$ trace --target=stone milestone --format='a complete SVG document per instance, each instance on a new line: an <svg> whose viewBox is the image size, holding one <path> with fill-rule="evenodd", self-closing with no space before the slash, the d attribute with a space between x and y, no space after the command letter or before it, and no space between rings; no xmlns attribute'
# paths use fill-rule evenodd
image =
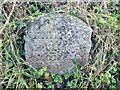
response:
<svg viewBox="0 0 120 90"><path fill-rule="evenodd" d="M88 26L81 20L76 17L64 14L46 14L42 16L40 16L31 22L26 33L25 42L25 49L26 61L28 62L36 68L39 69L43 66L47 66L49 72L50 71L52 73L56 73L61 74L65 73L65 72L73 69L74 67L73 60L74 60L80 65L84 65L86 62L88 58L89 53L91 48L91 37L92 29Z"/></svg>

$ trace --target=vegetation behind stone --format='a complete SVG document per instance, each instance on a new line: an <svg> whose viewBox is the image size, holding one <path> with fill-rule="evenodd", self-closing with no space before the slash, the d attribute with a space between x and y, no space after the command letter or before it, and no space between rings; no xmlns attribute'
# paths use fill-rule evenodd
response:
<svg viewBox="0 0 120 90"><path fill-rule="evenodd" d="M4 2L1 4L0 27L0 51L1 49L0 56L0 88L4 88L2 89L9 88L86 88L90 89L95 88L103 88L113 90L120 89L120 51L119 53L120 45L120 31L119 33L120 27L119 28L120 21L119 23L120 16L119 7L119 3L115 3L115 1L111 2L104 2L106 1L98 2L71 2L55 3L51 4L39 2L17 2L15 1L11 3L7 1L8 2ZM25 33L31 20L41 15L43 15L46 13L63 13L67 14L72 15L81 19L88 25L93 29L92 40L92 48L90 52L89 61L85 66L79 67L76 62L74 62L75 68L75 72L74 70L73 74L67 73L63 75L55 74L47 72L46 73L47 69L45 66L38 70L36 69L25 61L24 42Z"/></svg>

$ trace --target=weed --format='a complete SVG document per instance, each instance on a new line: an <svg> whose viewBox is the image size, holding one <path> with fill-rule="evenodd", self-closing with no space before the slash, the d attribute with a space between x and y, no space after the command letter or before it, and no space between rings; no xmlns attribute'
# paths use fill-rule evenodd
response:
<svg viewBox="0 0 120 90"><path fill-rule="evenodd" d="M119 30L120 30L119 26L119 22L120 14L118 11L119 9L118 4L112 3L114 2L109 3L105 2L105 3L101 2L101 3L92 2L87 3L83 2L77 3L73 3L71 2L58 5L51 4L47 4L40 2L29 2L28 5L25 1L24 3L20 2L21 3L16 3L15 9L12 14L8 22L1 35L1 32L0 35L0 48L1 52L0 53L1 57L0 60L0 64L2 61L2 68L0 65L0 69L4 76L1 84L2 84L3 88L67 88L102 88L111 89L109 90L117 89L117 82L115 78L116 75L119 74L119 58L115 58L116 55L120 55L118 53L119 45L120 47L119 40L119 34L120 36ZM64 13L72 15L77 17L83 20L89 25L93 28L93 32L92 39L93 45L91 49L89 61L87 64L79 68L76 62L75 66L75 70L71 75L69 72L63 75L53 74L46 72L47 68L45 67L41 68L40 70L36 70L33 66L29 65L25 60L24 49L24 39L25 33L27 29L28 24L30 21L38 16L42 15L45 13ZM1 28L5 24L6 18L9 14L8 10L9 11L11 11L9 7L7 9L6 5L10 4L12 8L12 4L6 3L2 5L2 10L3 14L3 15L0 16L1 23L0 21ZM16 16L17 8L18 8L18 12L20 10L19 5L22 9L21 13L17 12L21 17ZM22 6L24 6L25 4L26 8Z"/></svg>

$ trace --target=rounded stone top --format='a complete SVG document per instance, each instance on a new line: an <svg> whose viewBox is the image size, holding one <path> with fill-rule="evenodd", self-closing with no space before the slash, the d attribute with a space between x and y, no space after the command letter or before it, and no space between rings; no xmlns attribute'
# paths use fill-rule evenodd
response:
<svg viewBox="0 0 120 90"><path fill-rule="evenodd" d="M49 71L53 73L57 73L61 74L65 72L74 68L73 60L75 60L77 61L79 65L83 65L86 63L91 47L91 37L92 29L83 22L83 21L76 17L64 14L45 14L45 15L37 17L36 19L31 22L26 33L25 41L25 45L26 61L28 62L36 68L40 68L43 66L47 66L48 70Z"/></svg>

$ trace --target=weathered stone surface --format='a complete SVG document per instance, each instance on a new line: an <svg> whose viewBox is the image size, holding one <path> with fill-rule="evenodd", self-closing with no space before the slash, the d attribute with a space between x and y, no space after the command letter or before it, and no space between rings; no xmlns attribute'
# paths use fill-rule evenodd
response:
<svg viewBox="0 0 120 90"><path fill-rule="evenodd" d="M73 59L77 60L77 61L80 65L84 65L86 63L89 53L91 46L91 37L92 29L86 25L83 21L75 17L69 15L63 14L46 14L43 16L41 16L37 18L33 21L31 23L26 34L25 40L25 44L26 60L28 62L36 68L40 68L43 66L47 66L49 71L53 73L63 73L68 70L72 69L74 67L73 60Z"/></svg>

